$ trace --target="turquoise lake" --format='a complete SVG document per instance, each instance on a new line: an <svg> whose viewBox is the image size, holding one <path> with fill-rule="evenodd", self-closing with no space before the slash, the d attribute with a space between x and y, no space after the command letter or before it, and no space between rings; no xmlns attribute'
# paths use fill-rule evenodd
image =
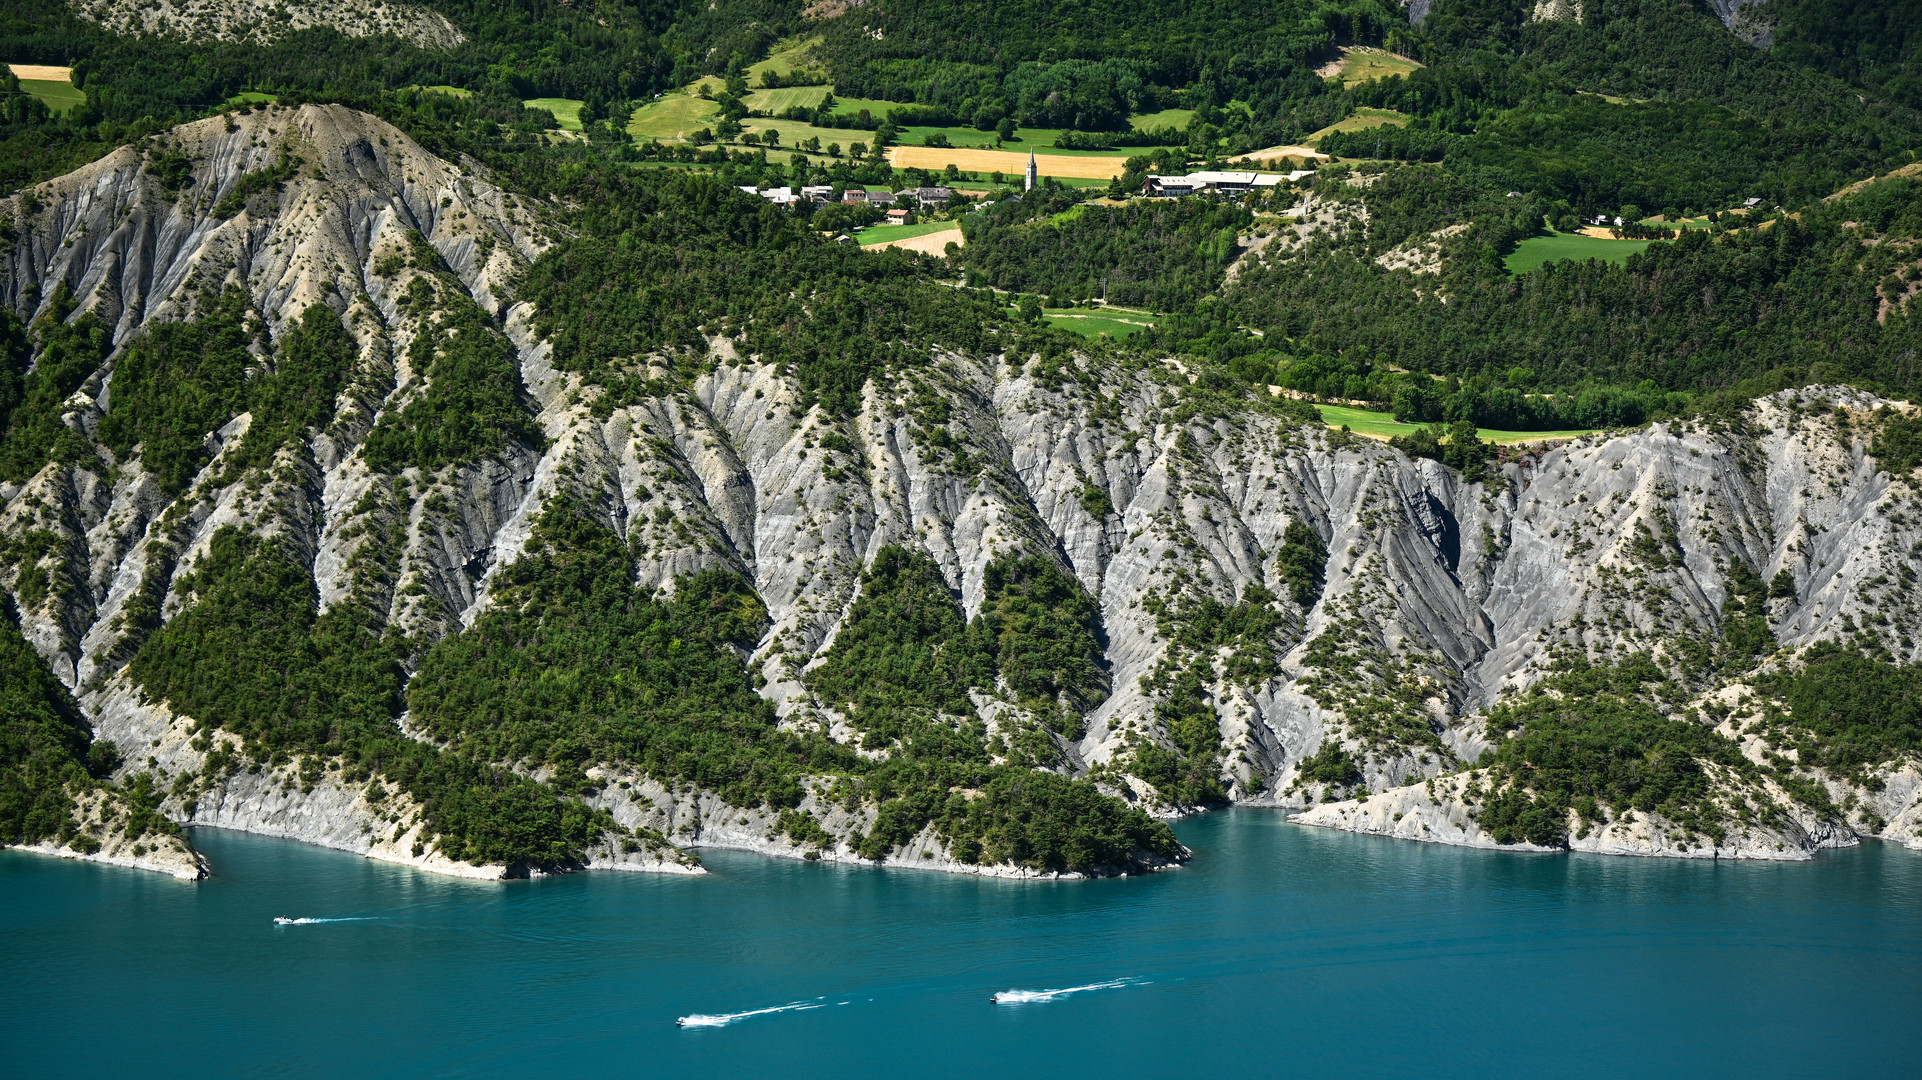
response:
<svg viewBox="0 0 1922 1080"><path fill-rule="evenodd" d="M1197 858L1181 871L1116 881L1023 883L706 852L704 878L600 872L505 884L445 879L291 842L206 830L194 834L217 876L197 886L133 871L0 851L1 1076L842 1076L1403 1077L1922 1076L1922 854L1876 843L1799 864L1736 864L1472 851L1308 829L1265 811L1229 811L1177 823ZM996 1005L992 993L1086 988L1077 992ZM680 1028L676 1017L750 1014L709 1027ZM342 921L277 926L275 916Z"/></svg>

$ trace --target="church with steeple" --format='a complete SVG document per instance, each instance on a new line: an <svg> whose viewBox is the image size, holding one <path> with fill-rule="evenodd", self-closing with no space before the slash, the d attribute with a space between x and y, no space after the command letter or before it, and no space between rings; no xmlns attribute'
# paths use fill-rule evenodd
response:
<svg viewBox="0 0 1922 1080"><path fill-rule="evenodd" d="M1031 149L1029 160L1026 166L1024 187L1024 191L1030 191L1034 189L1037 183L1037 162L1033 151Z"/></svg>

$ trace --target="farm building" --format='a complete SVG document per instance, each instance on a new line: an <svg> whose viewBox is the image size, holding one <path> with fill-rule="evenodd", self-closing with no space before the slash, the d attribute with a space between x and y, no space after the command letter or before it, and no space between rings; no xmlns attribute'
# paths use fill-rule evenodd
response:
<svg viewBox="0 0 1922 1080"><path fill-rule="evenodd" d="M1178 177L1150 175L1144 179L1142 194L1148 197L1176 197L1190 195L1236 196L1262 188L1273 187L1285 179L1281 175L1238 171L1200 171Z"/></svg>

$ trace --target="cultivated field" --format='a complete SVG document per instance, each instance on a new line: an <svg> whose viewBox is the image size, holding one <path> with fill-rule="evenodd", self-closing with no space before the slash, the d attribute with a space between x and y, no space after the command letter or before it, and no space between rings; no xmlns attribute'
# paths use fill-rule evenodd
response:
<svg viewBox="0 0 1922 1080"><path fill-rule="evenodd" d="M983 173L996 171L1017 178L1024 174L1028 159L1027 153L959 148L934 148L919 146L894 146L888 150L888 161L897 168L918 167L937 171L952 163L961 169ZM1107 179L1121 174L1125 169L1127 157L1123 156L1072 156L1057 154L1036 154L1037 168L1040 175L1089 179Z"/></svg>
<svg viewBox="0 0 1922 1080"><path fill-rule="evenodd" d="M21 80L52 81L71 84L72 67L65 66L30 64L8 64L9 68L16 78Z"/></svg>
<svg viewBox="0 0 1922 1080"><path fill-rule="evenodd" d="M22 91L40 100L55 112L63 112L82 104L86 99L85 93L71 84L71 68L65 66L30 64L10 64L9 68L20 83Z"/></svg>
<svg viewBox="0 0 1922 1080"><path fill-rule="evenodd" d="M961 229L951 222L927 222L914 225L896 226L877 226L863 230L855 236L864 249L900 248L938 256L945 254L946 244L966 245Z"/></svg>

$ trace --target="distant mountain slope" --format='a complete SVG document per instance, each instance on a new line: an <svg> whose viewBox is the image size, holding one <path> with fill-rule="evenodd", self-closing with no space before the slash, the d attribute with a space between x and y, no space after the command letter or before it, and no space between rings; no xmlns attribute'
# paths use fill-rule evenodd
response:
<svg viewBox="0 0 1922 1080"><path fill-rule="evenodd" d="M1533 450L1463 471L1316 425L1300 407L1204 366L1077 344L931 279L919 257L838 247L768 204L706 177L619 174L620 196L563 229L554 205L502 190L482 169L436 157L381 120L338 106L258 109L183 125L11 199L15 243L0 263L10 408L0 450L0 582L18 601L22 631L121 759L113 778L163 817L307 839L444 872L494 876L592 865L686 871L688 844L1010 875L1155 867L1185 857L1157 814L1233 802L1299 807L1390 787L1420 791L1468 842L1574 844L1600 828L1645 853L1790 858L1869 834L1919 845L1914 772L1922 726L1861 709L1835 685L1905 685L1922 645L1912 586L1922 549L1913 416L1859 391L1791 391L1732 413ZM1589 678L1611 694L1609 711L1570 718L1545 706ZM1330 824L1385 830L1414 806L1398 804L1388 823L1353 809Z"/></svg>
<svg viewBox="0 0 1922 1080"><path fill-rule="evenodd" d="M445 16L424 7L390 0L311 0L293 5L262 0L74 0L78 13L118 34L169 37L195 42L240 41L265 44L312 26L332 29L350 38L389 35L424 49L447 49L467 39Z"/></svg>

